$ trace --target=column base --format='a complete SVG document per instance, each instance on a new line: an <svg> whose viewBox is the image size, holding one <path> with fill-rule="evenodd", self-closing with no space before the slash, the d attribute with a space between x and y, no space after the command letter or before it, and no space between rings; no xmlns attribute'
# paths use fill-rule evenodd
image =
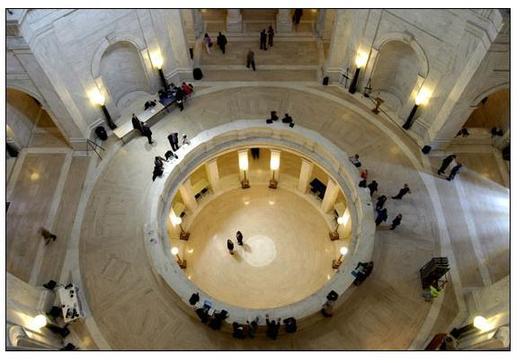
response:
<svg viewBox="0 0 525 363"><path fill-rule="evenodd" d="M278 180L270 180L269 184L269 188L272 189L277 189L278 182L276 181Z"/></svg>
<svg viewBox="0 0 525 363"><path fill-rule="evenodd" d="M189 240L190 233L188 232L181 232L179 236L180 241L181 240L185 240L185 241Z"/></svg>
<svg viewBox="0 0 525 363"><path fill-rule="evenodd" d="M241 184L242 189L246 189L250 187L249 181L247 180L243 180L242 179Z"/></svg>
<svg viewBox="0 0 525 363"><path fill-rule="evenodd" d="M187 265L187 264L186 260L181 260L183 261L179 261L177 262L180 268L182 269L186 269Z"/></svg>

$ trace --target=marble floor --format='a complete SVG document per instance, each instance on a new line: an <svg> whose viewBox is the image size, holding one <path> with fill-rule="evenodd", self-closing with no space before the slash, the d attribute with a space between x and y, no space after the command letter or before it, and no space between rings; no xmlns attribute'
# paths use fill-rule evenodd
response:
<svg viewBox="0 0 525 363"><path fill-rule="evenodd" d="M172 111L152 127L155 143L149 146L145 138L137 138L123 146L118 142L108 147L103 159L88 173L80 192L79 206L67 245L57 245L77 253L67 253L66 262L71 268L72 280L80 284L89 310L86 328L98 347L107 349L421 349L431 334L449 330L464 308L464 295L471 289L497 280L509 272L508 190L478 169L491 164L490 171L498 168L495 160L474 163L452 183L435 176L435 168L441 156L423 156L414 142L382 115L374 116L353 96L335 86L324 87L297 83L218 84L210 86L194 96L182 113ZM399 212L404 215L402 225L393 232L382 226L377 229L374 253L375 271L364 284L352 290L344 303L338 306L334 319L321 319L294 334L284 334L276 341L270 341L261 336L249 341L236 341L226 332L212 331L187 312L185 305L152 270L143 243L143 210L145 192L151 185L151 173L154 155L162 155L169 146L165 135L174 131L186 133L191 137L208 128L239 119L261 119L267 117L270 109L290 113L298 124L316 131L350 154L358 153L371 178L379 181L379 194L393 195L406 182L413 192L401 200L387 200L389 221ZM30 273L20 267L34 260L39 242L32 233L49 214L49 206L55 191L47 180L64 165L65 155L52 155L41 161L32 157L25 160L12 194L17 203L11 205L8 215L8 271L28 281ZM430 304L422 300L418 271L432 256L448 256L451 260L450 282L441 298ZM31 169L46 162L40 181L31 181ZM78 193L78 181L64 178L65 188ZM70 168L77 170L73 160Z"/></svg>
<svg viewBox="0 0 525 363"><path fill-rule="evenodd" d="M336 244L329 239L328 234L330 230L320 211L305 199L292 192L281 189L273 190L265 186L253 186L246 190L238 189L221 195L206 205L194 219L191 228L191 239L186 243L184 256L188 265L186 273L192 282L214 297L226 303L247 308L262 309L282 306L298 302L321 288L332 276L334 271L331 267L332 259L338 258ZM230 255L226 247L226 241L229 237L236 245L234 255ZM244 246L237 245L235 235L237 230L241 231L244 237Z"/></svg>

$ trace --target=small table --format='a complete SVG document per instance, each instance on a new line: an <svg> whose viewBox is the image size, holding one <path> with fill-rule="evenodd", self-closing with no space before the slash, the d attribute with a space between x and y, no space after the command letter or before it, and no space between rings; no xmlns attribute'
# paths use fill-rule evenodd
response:
<svg viewBox="0 0 525 363"><path fill-rule="evenodd" d="M80 302L78 292L80 291L76 285L71 284L66 287L62 286L57 289L58 294L62 311L63 318L65 323L68 323L84 317L84 313Z"/></svg>

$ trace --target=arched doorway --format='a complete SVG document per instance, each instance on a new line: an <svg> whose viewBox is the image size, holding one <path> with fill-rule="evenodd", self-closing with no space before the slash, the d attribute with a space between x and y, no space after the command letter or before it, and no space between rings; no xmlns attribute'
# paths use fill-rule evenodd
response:
<svg viewBox="0 0 525 363"><path fill-rule="evenodd" d="M26 147L44 147L48 146L55 147L60 147L69 146L62 133L55 123L50 115L42 106L41 102L27 93L17 89L8 87L6 91L6 122L7 142L11 147L15 147L19 150Z"/></svg>
<svg viewBox="0 0 525 363"><path fill-rule="evenodd" d="M150 87L146 75L140 54L135 46L129 42L125 41L121 41L114 44L107 48L103 54L100 63L100 73L104 84L108 91L115 106L120 112L132 103L135 99L150 95L149 94Z"/></svg>
<svg viewBox="0 0 525 363"><path fill-rule="evenodd" d="M384 44L379 50L376 63L371 76L370 83L374 96L378 96L385 101L385 106L400 117L405 118L404 109L417 82L420 68L417 56L412 47L406 43L398 40L393 40Z"/></svg>

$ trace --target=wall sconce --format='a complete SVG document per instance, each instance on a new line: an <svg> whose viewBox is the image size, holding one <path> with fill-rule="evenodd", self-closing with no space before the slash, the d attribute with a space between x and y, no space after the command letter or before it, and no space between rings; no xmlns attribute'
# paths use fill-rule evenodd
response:
<svg viewBox="0 0 525 363"><path fill-rule="evenodd" d="M270 164L270 168L272 171L272 177L269 184L269 188L274 189L278 188L277 187L278 182L275 178L275 174L276 170L278 170L280 166L280 152L278 151L273 151L272 149L271 154Z"/></svg>
<svg viewBox="0 0 525 363"><path fill-rule="evenodd" d="M173 247L172 249L171 247L171 254L175 256L176 256L177 262L177 263L181 269L185 269L187 267L187 263L185 259L181 259L179 255L178 254L179 250L177 247Z"/></svg>
<svg viewBox="0 0 525 363"><path fill-rule="evenodd" d="M338 269L342 263L342 260L344 256L348 253L348 248L344 246L340 248L340 255L338 259L337 260L333 260L332 264L332 268L334 269Z"/></svg>
<svg viewBox="0 0 525 363"><path fill-rule="evenodd" d="M360 70L366 63L368 59L368 54L361 51L359 51L356 56L355 60L356 68L351 84L349 90L350 93L353 94L356 92L358 79L360 71Z"/></svg>
<svg viewBox="0 0 525 363"><path fill-rule="evenodd" d="M478 329L482 332L486 332L491 330L494 328L493 326L485 317L481 316L476 316L475 318L474 316L473 323L474 327Z"/></svg>
<svg viewBox="0 0 525 363"><path fill-rule="evenodd" d="M247 179L247 171L249 166L248 157L248 152L246 151L242 151L238 153L239 157L239 169L244 172L243 173L243 178L241 182L241 186L244 190L245 189L250 187L249 182Z"/></svg>
<svg viewBox="0 0 525 363"><path fill-rule="evenodd" d="M105 105L105 97L97 87L96 87L89 93L89 97L91 101L91 102L101 107L102 110L104 114L109 128L113 130L113 129L117 128L112 119Z"/></svg>
<svg viewBox="0 0 525 363"><path fill-rule="evenodd" d="M162 55L161 55L160 51L150 52L150 58L153 66L158 70L161 80L163 86L166 91L168 89L168 85L162 69L163 61Z"/></svg>
<svg viewBox="0 0 525 363"><path fill-rule="evenodd" d="M180 234L179 237L181 240L185 240L187 241L189 239L190 233L185 231L184 230L182 226L182 219L178 216L175 213L173 209L171 209L169 215L170 222L171 222L174 227L179 226L180 230Z"/></svg>
<svg viewBox="0 0 525 363"><path fill-rule="evenodd" d="M30 328L33 330L38 330L46 326L47 324L47 319L45 315L39 314L40 315L36 315L29 323Z"/></svg>
<svg viewBox="0 0 525 363"><path fill-rule="evenodd" d="M403 125L402 127L407 130L410 129L413 124L415 115L417 110L420 105L425 105L427 104L430 97L430 92L427 90L429 89L421 88L418 93L415 100L415 104L412 109L406 121Z"/></svg>

